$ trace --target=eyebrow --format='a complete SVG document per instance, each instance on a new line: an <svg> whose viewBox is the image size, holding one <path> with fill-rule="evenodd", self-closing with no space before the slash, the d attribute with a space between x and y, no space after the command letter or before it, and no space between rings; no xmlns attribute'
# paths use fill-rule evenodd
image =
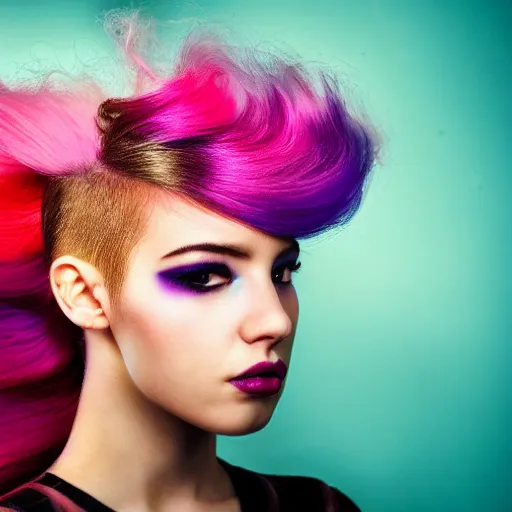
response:
<svg viewBox="0 0 512 512"><path fill-rule="evenodd" d="M226 255L242 259L250 259L252 256L252 252L240 246L229 244L201 243L199 244L194 244L181 247L170 252L164 255L161 259L166 259L175 256L191 252L206 252ZM300 253L299 243L294 239L292 239L289 246L282 250L277 257L281 257L290 252Z"/></svg>

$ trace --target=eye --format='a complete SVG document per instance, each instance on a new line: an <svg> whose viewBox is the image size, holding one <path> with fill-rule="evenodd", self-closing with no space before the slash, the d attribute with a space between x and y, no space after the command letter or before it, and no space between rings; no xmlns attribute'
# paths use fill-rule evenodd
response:
<svg viewBox="0 0 512 512"><path fill-rule="evenodd" d="M223 285L227 283L226 279L230 276L221 276L218 274L211 272L207 270L200 270L198 271L190 272L181 276L180 281L187 286L191 288L198 289L209 289L216 288Z"/></svg>
<svg viewBox="0 0 512 512"><path fill-rule="evenodd" d="M273 270L273 274L272 276L275 283L282 285L288 285L292 283L292 274L298 272L301 266L301 262L290 262L279 266Z"/></svg>
<svg viewBox="0 0 512 512"><path fill-rule="evenodd" d="M162 272L160 276L166 284L172 287L201 293L206 293L224 286L232 281L233 276L229 268L225 265L217 263L212 263L208 264L204 264L187 267L182 267Z"/></svg>

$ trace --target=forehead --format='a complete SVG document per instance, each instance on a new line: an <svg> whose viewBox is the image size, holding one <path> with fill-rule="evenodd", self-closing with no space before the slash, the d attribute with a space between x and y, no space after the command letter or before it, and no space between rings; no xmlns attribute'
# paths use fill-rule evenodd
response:
<svg viewBox="0 0 512 512"><path fill-rule="evenodd" d="M234 220L223 216L181 197L173 195L157 196L151 205L145 235L139 245L142 250L168 251L180 246L205 242L212 242L242 244L251 246L255 249L266 247L273 249L279 248L286 244L285 242Z"/></svg>

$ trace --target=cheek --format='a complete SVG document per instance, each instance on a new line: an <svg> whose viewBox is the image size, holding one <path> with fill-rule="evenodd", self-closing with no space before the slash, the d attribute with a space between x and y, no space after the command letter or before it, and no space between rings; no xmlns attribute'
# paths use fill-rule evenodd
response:
<svg viewBox="0 0 512 512"><path fill-rule="evenodd" d="M126 303L123 312L124 321L114 335L118 341L124 362L131 381L137 390L154 404L170 413L204 429L215 431L219 428L219 411L225 410L224 418L232 417L232 400L226 400L226 378L231 375L226 356L232 349L230 342L233 337L232 320L225 314L226 306L217 309L207 302L161 297L157 299Z"/></svg>
<svg viewBox="0 0 512 512"><path fill-rule="evenodd" d="M157 288L153 290L133 290L131 294L125 296L114 335L119 345L125 365L134 383L146 394L155 395L173 388L183 388L183 382L192 375L201 375L205 378L211 377L212 367L218 366L222 361L222 353L226 351L226 340L230 339L229 328L229 316L220 313L210 302L185 295L164 293Z"/></svg>

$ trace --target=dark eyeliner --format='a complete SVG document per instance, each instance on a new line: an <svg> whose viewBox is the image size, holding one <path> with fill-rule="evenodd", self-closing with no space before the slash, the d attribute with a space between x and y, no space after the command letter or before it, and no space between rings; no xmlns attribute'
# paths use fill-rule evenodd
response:
<svg viewBox="0 0 512 512"><path fill-rule="evenodd" d="M182 266L162 271L157 274L159 282L167 289L177 292L197 294L205 294L216 290L232 283L235 277L233 273L226 264L215 262L202 262L194 264ZM284 261L274 267L271 272L271 280L278 286L288 286L292 284L292 280L284 281L274 276L283 274L287 269L292 273L297 272L301 266L301 263L294 260L289 262ZM212 285L207 284L210 280L212 275L227 279L226 281L218 284Z"/></svg>
<svg viewBox="0 0 512 512"><path fill-rule="evenodd" d="M301 267L301 262L293 261L283 263L273 268L272 273L272 279L276 273L280 273L286 270L290 270L291 273L297 273ZM290 277L290 281L277 281L276 284L282 286L287 286L292 284L292 280Z"/></svg>
<svg viewBox="0 0 512 512"><path fill-rule="evenodd" d="M195 293L206 293L222 287L230 283L233 279L233 274L229 268L224 264L215 262L203 263L188 265L162 271L158 274L158 278L165 287L180 291ZM213 274L222 278L226 278L226 282L214 285L206 285Z"/></svg>

